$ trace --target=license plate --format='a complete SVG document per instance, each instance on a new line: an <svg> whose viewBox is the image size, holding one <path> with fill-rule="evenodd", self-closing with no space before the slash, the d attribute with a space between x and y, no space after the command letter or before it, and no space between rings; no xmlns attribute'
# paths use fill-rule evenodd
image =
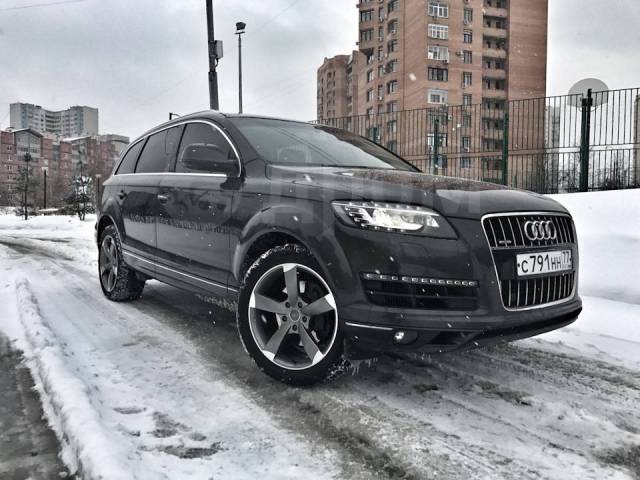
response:
<svg viewBox="0 0 640 480"><path fill-rule="evenodd" d="M572 269L572 254L571 250L564 250L560 251L556 251L537 253L519 254L516 259L517 265L517 273L518 277L565 271Z"/></svg>

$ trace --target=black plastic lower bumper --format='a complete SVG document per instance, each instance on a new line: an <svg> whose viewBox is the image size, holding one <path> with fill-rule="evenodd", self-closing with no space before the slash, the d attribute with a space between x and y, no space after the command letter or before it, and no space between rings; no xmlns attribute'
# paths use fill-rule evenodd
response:
<svg viewBox="0 0 640 480"><path fill-rule="evenodd" d="M440 319L424 322L421 326L412 321L407 324L385 325L344 321L345 336L350 340L354 353L360 352L366 355L376 352L414 352L437 353L469 349L526 338L567 326L575 321L582 310L581 302L578 300L566 303L566 308L554 308L552 312L539 310L521 313L519 318L514 316L498 321L494 317L489 321L472 320L466 316L462 319L446 318L442 324ZM395 337L397 332L403 332L405 343L399 342Z"/></svg>

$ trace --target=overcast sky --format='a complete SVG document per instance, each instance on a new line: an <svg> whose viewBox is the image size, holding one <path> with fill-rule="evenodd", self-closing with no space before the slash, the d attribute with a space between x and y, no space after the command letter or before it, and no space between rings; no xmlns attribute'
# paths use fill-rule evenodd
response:
<svg viewBox="0 0 640 480"><path fill-rule="evenodd" d="M120 133L134 137L166 119L170 111L182 114L208 108L205 0L79 0L47 6L15 8L57 2L61 0L0 0L0 128L9 126L8 104L17 101L36 103L52 110L78 104L99 107L101 133ZM235 21L247 22L247 33L243 39L244 89L245 111L308 120L316 117L316 70L325 56L351 52L357 38L358 19L355 0L214 0L216 37L225 41L225 56L219 65L220 105L223 111L237 111L237 57ZM640 0L550 0L548 95L565 94L575 81L585 77L599 77L612 88L640 87Z"/></svg>

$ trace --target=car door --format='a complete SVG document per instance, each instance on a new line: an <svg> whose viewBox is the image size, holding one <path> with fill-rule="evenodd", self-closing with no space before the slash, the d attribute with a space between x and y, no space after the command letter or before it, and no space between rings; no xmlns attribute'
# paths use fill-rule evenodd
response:
<svg viewBox="0 0 640 480"><path fill-rule="evenodd" d="M123 237L124 248L127 262L137 267L142 266L145 271L153 267L153 262L157 245L156 240L156 228L159 211L158 191L162 173L167 172L171 166L182 128L179 126L163 130L148 137L144 143L135 165L134 173L124 176L120 191L116 194L120 202L124 228Z"/></svg>
<svg viewBox="0 0 640 480"><path fill-rule="evenodd" d="M186 124L177 155L174 171L164 176L160 186L161 209L157 232L157 246L158 264L172 270L181 281L204 290L223 295L227 293L227 283L230 267L229 231L233 196L239 185L240 164L237 151L226 134L212 122L194 121Z"/></svg>

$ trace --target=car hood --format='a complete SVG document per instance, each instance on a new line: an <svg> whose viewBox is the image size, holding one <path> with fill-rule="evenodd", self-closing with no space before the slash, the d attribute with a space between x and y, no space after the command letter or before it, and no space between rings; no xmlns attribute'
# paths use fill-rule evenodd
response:
<svg viewBox="0 0 640 480"><path fill-rule="evenodd" d="M392 202L426 206L433 209L446 216L463 218L480 219L484 214L506 212L568 212L559 203L547 197L527 191L509 188L500 185L457 178L433 175L399 170L321 167L289 167L271 166L268 175L272 180L311 187L308 193L311 199L315 196L314 191L320 195L320 200L350 200Z"/></svg>

